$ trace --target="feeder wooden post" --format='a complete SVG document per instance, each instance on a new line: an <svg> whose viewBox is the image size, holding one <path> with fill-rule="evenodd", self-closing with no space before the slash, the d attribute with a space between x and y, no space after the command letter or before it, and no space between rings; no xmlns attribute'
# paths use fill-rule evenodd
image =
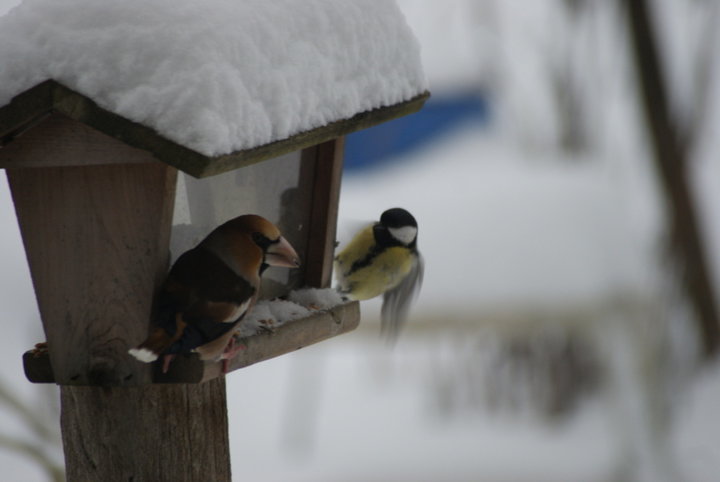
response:
<svg viewBox="0 0 720 482"><path fill-rule="evenodd" d="M169 253L168 249L177 170L143 153L57 115L7 148L6 154L20 167L27 156L42 160L42 166L8 168L8 176L46 334L54 379L61 384L62 404L61 426L68 480L183 481L230 481L230 469L225 384L223 377L198 385L152 385L152 368L127 356L127 349L147 334L153 295L167 272ZM130 162L120 164L111 161L122 159Z"/></svg>
<svg viewBox="0 0 720 482"><path fill-rule="evenodd" d="M111 388L62 386L62 408L61 423L68 481L121 481L146 482L169 481L187 482L214 481L222 482L231 481L225 382L222 377L200 384L161 384L138 387Z"/></svg>

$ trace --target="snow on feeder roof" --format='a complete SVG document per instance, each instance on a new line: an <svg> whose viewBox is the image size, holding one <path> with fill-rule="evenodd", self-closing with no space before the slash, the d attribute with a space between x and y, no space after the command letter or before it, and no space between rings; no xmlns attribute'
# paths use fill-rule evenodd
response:
<svg viewBox="0 0 720 482"><path fill-rule="evenodd" d="M417 43L396 3L388 0L129 0L122 2L87 0L26 0L0 20L0 146L49 111L59 112L136 147L150 151L155 157L197 177L214 174L319 143L420 109L428 94Z"/></svg>

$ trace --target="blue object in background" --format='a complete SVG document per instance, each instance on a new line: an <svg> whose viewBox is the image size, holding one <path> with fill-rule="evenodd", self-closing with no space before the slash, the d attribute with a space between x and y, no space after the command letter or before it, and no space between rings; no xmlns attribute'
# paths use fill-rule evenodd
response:
<svg viewBox="0 0 720 482"><path fill-rule="evenodd" d="M439 137L469 122L487 123L489 116L489 108L485 99L477 94L444 96L432 96L419 112L350 134L346 138L344 164L345 172L357 171L375 166L391 158L411 152L431 143Z"/></svg>

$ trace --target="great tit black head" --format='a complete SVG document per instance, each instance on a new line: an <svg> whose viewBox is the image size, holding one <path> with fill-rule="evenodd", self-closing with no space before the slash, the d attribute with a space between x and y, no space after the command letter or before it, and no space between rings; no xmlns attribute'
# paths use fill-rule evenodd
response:
<svg viewBox="0 0 720 482"><path fill-rule="evenodd" d="M410 248L414 248L417 240L418 226L417 222L413 216L407 210L400 208L392 208L383 212L374 232L377 244L384 246L405 246Z"/></svg>

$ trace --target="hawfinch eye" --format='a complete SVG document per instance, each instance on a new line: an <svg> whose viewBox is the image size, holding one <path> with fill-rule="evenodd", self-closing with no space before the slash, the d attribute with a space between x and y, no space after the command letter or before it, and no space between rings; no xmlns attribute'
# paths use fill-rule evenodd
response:
<svg viewBox="0 0 720 482"><path fill-rule="evenodd" d="M251 234L253 240L261 249L266 250L274 242L260 232L255 232Z"/></svg>

